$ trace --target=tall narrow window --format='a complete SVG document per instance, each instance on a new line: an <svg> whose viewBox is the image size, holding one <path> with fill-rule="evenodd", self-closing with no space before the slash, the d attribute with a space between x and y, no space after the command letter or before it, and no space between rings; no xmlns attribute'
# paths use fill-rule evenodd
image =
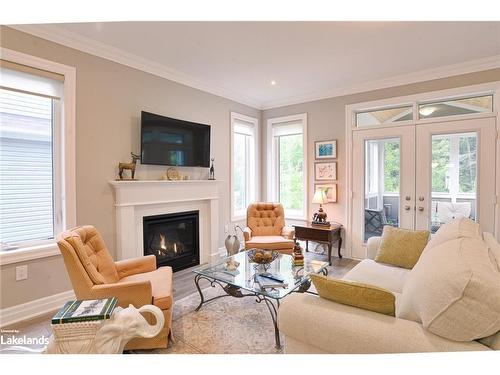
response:
<svg viewBox="0 0 500 375"><path fill-rule="evenodd" d="M306 173L307 155L307 118L306 114L284 117L269 120L269 134L272 141L271 150L271 156L272 162L269 194L272 200L282 203L285 209L286 218L305 219L307 215L307 177Z"/></svg>
<svg viewBox="0 0 500 375"><path fill-rule="evenodd" d="M258 184L257 169L257 146L258 120L254 118L235 113L231 113L232 153L232 175L231 184L232 206L232 221L244 219L246 215L246 210L249 204L257 199L257 188Z"/></svg>
<svg viewBox="0 0 500 375"><path fill-rule="evenodd" d="M24 72L2 68L2 87L0 91L0 236L1 250L10 250L40 243L46 240L53 240L61 228L61 215L60 186L56 183L59 176L60 148L57 143L61 109L62 81L34 75Z"/></svg>

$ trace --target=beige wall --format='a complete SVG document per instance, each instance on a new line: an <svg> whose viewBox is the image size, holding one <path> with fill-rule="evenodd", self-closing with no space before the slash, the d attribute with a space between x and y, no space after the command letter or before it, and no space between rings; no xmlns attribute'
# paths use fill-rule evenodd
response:
<svg viewBox="0 0 500 375"><path fill-rule="evenodd" d="M212 146L217 178L226 181L221 186L220 219L220 247L224 241L223 227L230 219L229 189L230 145L230 112L235 111L261 119L261 146L262 198L266 196L266 138L265 125L268 118L304 112L308 113L309 181L309 202L312 198L313 180L312 170L314 159L313 149L314 141L333 138L338 139L339 203L326 206L330 218L343 222L346 205L345 180L345 105L353 103L486 82L500 79L500 70L489 71L359 94L322 100L262 111L103 59L7 28L1 27L0 46L76 67L77 71L77 140L76 148L77 164L77 224L93 224L99 229L113 254L115 250L115 222L112 192L107 182L116 177L118 161L128 161L130 151L139 152L139 118L141 109L174 117L212 124ZM57 256L28 262L29 270L29 280L15 282L15 264L1 267L0 309L65 291L71 289L61 258ZM163 167L139 166L138 177L148 179L158 178L164 171ZM193 179L198 177L206 171L192 169ZM309 216L317 207L310 205Z"/></svg>
<svg viewBox="0 0 500 375"><path fill-rule="evenodd" d="M212 153L215 160L216 178L225 181L221 184L220 217L220 238L219 245L223 246L224 226L230 219L229 213L230 127L230 112L234 111L260 118L260 111L218 96L210 94L134 69L7 28L1 27L1 46L18 51L75 67L77 71L76 106L76 150L77 224L94 224L102 234L112 253L115 254L115 220L113 192L107 182L117 177L117 162L130 160L130 151L140 153L140 111L144 110L173 117L212 125ZM29 262L29 280L15 282L14 265L2 266L1 271L1 288L0 309L71 289L60 257L56 257ZM138 178L159 179L166 167L138 166ZM199 178L207 169L189 169L194 178Z"/></svg>
<svg viewBox="0 0 500 375"><path fill-rule="evenodd" d="M265 197L267 177L265 178L267 172L266 147L266 134L267 119L301 113L307 113L308 117L308 188L309 202L311 202L314 192L314 142L319 140L338 139L338 184L339 198L338 203L332 203L324 206L330 220L334 220L345 224L346 218L347 201L346 184L346 146L345 142L346 138L345 129L346 124L345 111L346 105L363 102L451 88L471 85L500 80L500 69L491 70L436 80L350 95L331 98L266 110L262 114L262 149L261 158L263 160L262 177L263 184L262 191ZM317 209L318 205L309 203L309 218Z"/></svg>

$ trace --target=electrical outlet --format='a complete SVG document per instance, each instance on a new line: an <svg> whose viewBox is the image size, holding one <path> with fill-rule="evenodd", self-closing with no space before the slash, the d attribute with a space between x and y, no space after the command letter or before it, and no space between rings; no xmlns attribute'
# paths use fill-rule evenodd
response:
<svg viewBox="0 0 500 375"><path fill-rule="evenodd" d="M20 266L16 267L16 281L19 281L28 279L28 266L26 265L22 265L24 266Z"/></svg>
<svg viewBox="0 0 500 375"><path fill-rule="evenodd" d="M224 230L225 234L228 234L229 232L229 225L227 224L224 226Z"/></svg>

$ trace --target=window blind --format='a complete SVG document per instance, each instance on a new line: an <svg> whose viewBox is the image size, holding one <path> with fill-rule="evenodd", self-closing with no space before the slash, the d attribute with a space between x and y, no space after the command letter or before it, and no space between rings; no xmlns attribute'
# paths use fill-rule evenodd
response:
<svg viewBox="0 0 500 375"><path fill-rule="evenodd" d="M17 92L5 89L0 89L0 242L12 244L33 240L49 239L54 237L53 154L52 148L53 108L54 99L42 96Z"/></svg>

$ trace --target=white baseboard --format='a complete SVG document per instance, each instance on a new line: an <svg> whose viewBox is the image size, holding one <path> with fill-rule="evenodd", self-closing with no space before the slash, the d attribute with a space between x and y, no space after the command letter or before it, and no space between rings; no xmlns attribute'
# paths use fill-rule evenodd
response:
<svg viewBox="0 0 500 375"><path fill-rule="evenodd" d="M68 291L46 297L3 309L0 310L0 327L2 327L49 313L61 307L69 300L75 299L75 295L73 290Z"/></svg>

